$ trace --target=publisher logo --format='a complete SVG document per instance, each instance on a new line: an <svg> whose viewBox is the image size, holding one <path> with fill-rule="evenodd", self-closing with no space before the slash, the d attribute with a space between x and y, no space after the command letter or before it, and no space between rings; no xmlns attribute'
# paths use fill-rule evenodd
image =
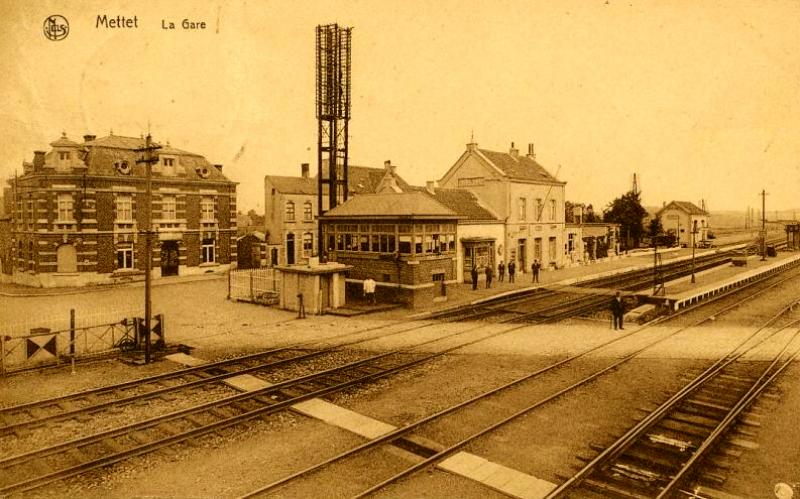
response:
<svg viewBox="0 0 800 499"><path fill-rule="evenodd" d="M66 18L60 15L51 15L46 18L43 26L43 30L45 37L52 41L57 41L65 39L69 32L69 24Z"/></svg>

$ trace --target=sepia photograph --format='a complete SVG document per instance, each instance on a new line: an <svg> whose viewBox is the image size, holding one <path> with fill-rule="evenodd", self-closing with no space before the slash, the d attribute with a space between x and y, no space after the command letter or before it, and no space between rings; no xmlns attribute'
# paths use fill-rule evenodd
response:
<svg viewBox="0 0 800 499"><path fill-rule="evenodd" d="M0 498L184 498L747 499L800 498L800 197L800 0L492 0L166 0L0 1Z"/></svg>

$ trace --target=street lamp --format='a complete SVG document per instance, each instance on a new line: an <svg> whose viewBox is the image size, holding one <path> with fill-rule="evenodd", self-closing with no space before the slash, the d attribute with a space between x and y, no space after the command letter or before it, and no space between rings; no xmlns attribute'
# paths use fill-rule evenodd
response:
<svg viewBox="0 0 800 499"><path fill-rule="evenodd" d="M692 254L691 277L691 283L696 283L695 276L695 248L696 244L695 243L697 231L697 220L694 219L691 233L692 235Z"/></svg>

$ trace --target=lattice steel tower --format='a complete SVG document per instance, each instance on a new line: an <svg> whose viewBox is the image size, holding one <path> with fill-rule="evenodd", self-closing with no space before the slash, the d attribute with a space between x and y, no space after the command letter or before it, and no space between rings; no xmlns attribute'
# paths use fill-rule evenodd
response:
<svg viewBox="0 0 800 499"><path fill-rule="evenodd" d="M340 27L336 24L316 26L316 116L318 121L318 211L320 215L348 199L348 126L351 109L351 28ZM318 223L319 255L325 247L322 237L322 225ZM327 194L328 199L327 210L324 204L324 199Z"/></svg>

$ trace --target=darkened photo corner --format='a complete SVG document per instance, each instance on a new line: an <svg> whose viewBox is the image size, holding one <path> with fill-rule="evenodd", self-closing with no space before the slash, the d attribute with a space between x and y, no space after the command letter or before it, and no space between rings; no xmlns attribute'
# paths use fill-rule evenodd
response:
<svg viewBox="0 0 800 499"><path fill-rule="evenodd" d="M0 137L0 497L19 498L586 498L789 499L800 496L800 219L800 29L800 5L796 0L714 2L568 1L171 1L0 2Z"/></svg>

